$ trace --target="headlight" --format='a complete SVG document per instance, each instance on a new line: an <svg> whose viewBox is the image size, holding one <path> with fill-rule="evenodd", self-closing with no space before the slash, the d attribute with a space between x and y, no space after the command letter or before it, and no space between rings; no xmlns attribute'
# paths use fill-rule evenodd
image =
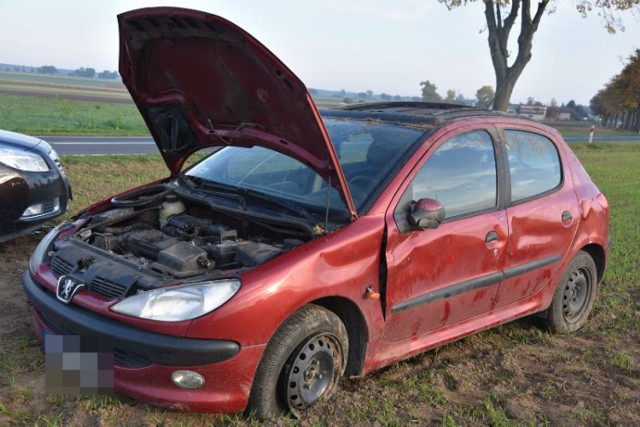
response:
<svg viewBox="0 0 640 427"><path fill-rule="evenodd" d="M62 174L65 175L64 169L60 160L60 158L57 152L50 144L43 140L42 140L40 144L45 146L48 147L48 154L51 159L56 165Z"/></svg>
<svg viewBox="0 0 640 427"><path fill-rule="evenodd" d="M125 315L160 321L180 321L193 319L215 310L229 300L240 288L240 280L222 280L158 289L144 292L127 298L111 307L113 311Z"/></svg>
<svg viewBox="0 0 640 427"><path fill-rule="evenodd" d="M40 264L41 264L48 259L48 253L54 241L57 237L63 227L68 225L64 222L63 222L50 231L40 242L36 248L30 259L29 264L30 271L33 273L37 272Z"/></svg>
<svg viewBox="0 0 640 427"><path fill-rule="evenodd" d="M25 151L8 148L0 148L0 162L6 165L19 170L30 172L44 172L50 170L48 165L42 156L38 155L38 154Z"/></svg>

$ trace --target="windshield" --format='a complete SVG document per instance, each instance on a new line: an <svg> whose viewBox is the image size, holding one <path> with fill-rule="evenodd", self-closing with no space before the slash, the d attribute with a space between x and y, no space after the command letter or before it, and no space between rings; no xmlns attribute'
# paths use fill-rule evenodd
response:
<svg viewBox="0 0 640 427"><path fill-rule="evenodd" d="M350 216L346 205L335 188L329 187L323 178L301 162L278 152L259 146L249 148L229 146L217 151L185 172L188 177L195 178L200 183L215 184L228 190L256 193L289 203L295 203L323 221L327 206L331 217L348 219ZM421 131L387 123L328 118L324 120L337 153L358 213L363 213L377 197L404 159L413 151L412 147L421 135Z"/></svg>

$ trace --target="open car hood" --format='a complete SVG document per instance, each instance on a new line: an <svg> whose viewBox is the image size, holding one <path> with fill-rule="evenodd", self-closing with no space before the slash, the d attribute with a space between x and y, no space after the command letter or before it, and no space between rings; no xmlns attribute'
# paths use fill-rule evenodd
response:
<svg viewBox="0 0 640 427"><path fill-rule="evenodd" d="M159 7L129 11L118 16L120 33L120 74L151 132L172 175L177 174L190 154L204 147L229 145L250 147L257 145L278 151L297 159L310 167L338 189L354 218L355 209L334 149L320 116L304 84L282 62L257 40L236 25L220 17L199 11L169 7Z"/></svg>

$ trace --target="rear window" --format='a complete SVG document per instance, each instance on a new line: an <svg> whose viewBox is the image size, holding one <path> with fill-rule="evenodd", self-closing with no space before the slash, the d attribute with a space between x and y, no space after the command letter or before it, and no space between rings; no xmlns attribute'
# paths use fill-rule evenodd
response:
<svg viewBox="0 0 640 427"><path fill-rule="evenodd" d="M525 131L505 130L506 144L511 180L511 202L517 202L532 198L550 191L559 186L562 180L561 162L555 144L547 138L541 135Z"/></svg>

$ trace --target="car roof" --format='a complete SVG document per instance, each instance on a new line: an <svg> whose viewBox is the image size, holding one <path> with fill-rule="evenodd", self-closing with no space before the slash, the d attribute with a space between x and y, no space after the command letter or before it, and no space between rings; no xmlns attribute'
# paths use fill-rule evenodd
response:
<svg viewBox="0 0 640 427"><path fill-rule="evenodd" d="M402 124L417 125L426 128L431 128L449 121L469 117L506 117L534 122L524 117L500 111L496 111L456 104L419 102L381 102L379 103L364 103L329 109L324 109L320 111L323 117L349 118L365 120L375 120L388 121Z"/></svg>

